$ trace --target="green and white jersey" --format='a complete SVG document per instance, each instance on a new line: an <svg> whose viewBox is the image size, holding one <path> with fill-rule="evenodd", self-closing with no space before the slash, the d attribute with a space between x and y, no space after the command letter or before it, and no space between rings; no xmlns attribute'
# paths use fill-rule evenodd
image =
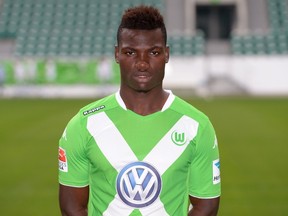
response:
<svg viewBox="0 0 288 216"><path fill-rule="evenodd" d="M119 93L119 92L83 107L79 112L68 124L60 140L59 153L59 184L75 187L89 186L89 203L88 212L89 216L130 216L142 215L157 216L186 216L189 204L188 195L200 198L208 199L220 196L220 165L217 141L213 127L206 115L170 92L170 95L161 111L145 116L141 116L127 109Z"/></svg>

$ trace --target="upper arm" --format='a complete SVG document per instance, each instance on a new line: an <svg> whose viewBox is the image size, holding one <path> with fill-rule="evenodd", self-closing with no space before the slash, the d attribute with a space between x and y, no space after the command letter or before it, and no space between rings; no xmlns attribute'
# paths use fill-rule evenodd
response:
<svg viewBox="0 0 288 216"><path fill-rule="evenodd" d="M191 203L193 207L191 211L189 212L188 216L216 216L218 211L221 191L220 176L220 167L218 145L217 140L214 129L210 121L209 121L199 129L199 134L195 141L195 152L194 157L191 163L189 177L189 198Z"/></svg>
<svg viewBox="0 0 288 216"><path fill-rule="evenodd" d="M73 187L86 187L89 183L89 165L90 167L89 159L87 156L87 143L85 131L86 128L82 126L79 115L77 115L69 122L59 142L59 183L63 185L67 185Z"/></svg>
<svg viewBox="0 0 288 216"><path fill-rule="evenodd" d="M60 208L63 216L82 216L87 215L87 207L89 195L89 160L86 153L86 143L83 135L85 130L81 126L79 115L73 118L68 124L59 142L59 198Z"/></svg>
<svg viewBox="0 0 288 216"><path fill-rule="evenodd" d="M190 196L189 197L190 201L193 207L191 211L190 211L188 215L191 216L216 216L218 211L220 199L220 197L209 199L201 199Z"/></svg>
<svg viewBox="0 0 288 216"><path fill-rule="evenodd" d="M59 199L60 209L63 216L87 216L87 208L89 196L89 188L88 186L80 188L65 186L60 184L59 187Z"/></svg>
<svg viewBox="0 0 288 216"><path fill-rule="evenodd" d="M211 123L209 122L198 128L198 134L194 141L193 140L194 150L193 159L192 159L189 172L189 195L193 197L197 197L201 199L209 199L220 196L221 192L220 173L220 166L218 146L216 137L214 129Z"/></svg>

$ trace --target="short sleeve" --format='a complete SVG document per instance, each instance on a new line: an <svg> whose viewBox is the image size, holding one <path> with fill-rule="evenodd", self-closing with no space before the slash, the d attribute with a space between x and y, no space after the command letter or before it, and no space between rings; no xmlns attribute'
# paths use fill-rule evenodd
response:
<svg viewBox="0 0 288 216"><path fill-rule="evenodd" d="M59 184L75 187L83 187L89 185L89 161L86 155L86 144L83 137L83 130L85 129L81 124L81 120L79 115L75 115L68 124L64 131L62 136L59 141L59 154L58 158L59 162Z"/></svg>
<svg viewBox="0 0 288 216"><path fill-rule="evenodd" d="M190 166L189 175L188 188L190 196L206 199L213 198L220 196L221 192L220 173L220 162L219 155L218 144L215 132L213 126L209 120L204 126L200 125L198 133L194 141L195 149L195 153Z"/></svg>

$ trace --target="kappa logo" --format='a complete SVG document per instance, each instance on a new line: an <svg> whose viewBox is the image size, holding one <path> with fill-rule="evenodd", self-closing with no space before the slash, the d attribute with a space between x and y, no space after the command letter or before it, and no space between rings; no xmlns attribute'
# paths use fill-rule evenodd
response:
<svg viewBox="0 0 288 216"><path fill-rule="evenodd" d="M89 114L93 113L105 108L105 105L101 105L101 106L94 108L91 109L83 112L84 117L85 116Z"/></svg>
<svg viewBox="0 0 288 216"><path fill-rule="evenodd" d="M162 181L160 175L156 169L148 163L142 162L134 162L125 166L119 173L117 177L116 185L118 194L122 201L129 206L136 208L140 208L148 206L152 204L158 197L160 193L162 185Z"/></svg>
<svg viewBox="0 0 288 216"><path fill-rule="evenodd" d="M173 143L179 146L181 146L185 144L186 144L187 140L185 133L183 132L180 133L176 131L175 131L171 134L171 138L173 142Z"/></svg>

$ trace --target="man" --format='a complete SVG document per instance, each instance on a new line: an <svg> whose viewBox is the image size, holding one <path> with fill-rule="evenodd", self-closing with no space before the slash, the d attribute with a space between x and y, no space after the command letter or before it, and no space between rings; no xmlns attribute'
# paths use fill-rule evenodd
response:
<svg viewBox="0 0 288 216"><path fill-rule="evenodd" d="M89 215L122 216L135 215L172 216L210 216L217 214L220 192L220 179L218 147L214 130L208 118L202 113L170 92L163 89L162 82L164 77L165 65L169 59L169 49L166 43L166 29L159 11L152 7L140 6L126 10L118 30L115 57L120 66L121 76L121 83L119 92L94 102L83 108L79 112L68 124L60 140L59 155L59 177L60 187L59 196L62 215L75 216ZM194 207L188 212L190 202Z"/></svg>

